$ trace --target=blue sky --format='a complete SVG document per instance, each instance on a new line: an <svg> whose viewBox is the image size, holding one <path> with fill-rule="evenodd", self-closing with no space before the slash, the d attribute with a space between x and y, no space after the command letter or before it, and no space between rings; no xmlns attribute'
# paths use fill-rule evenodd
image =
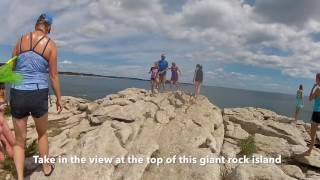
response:
<svg viewBox="0 0 320 180"><path fill-rule="evenodd" d="M59 65L60 71L70 71L142 78L149 78L148 71L152 63L159 59L160 53L165 53L169 62L175 61L182 71L181 81L191 82L196 63L203 64L205 72L205 79L204 83L208 85L265 91L280 92L294 94L299 84L303 84L308 92L313 83L315 74L320 71L320 10L320 1L316 0L303 1L299 0L157 0L66 0L57 2L46 0L41 1L3 0L0 3L0 22L2 22L0 30L0 61L4 61L10 57L12 47L22 34L33 30L35 21L41 12L49 12L54 14L53 32L50 36L57 42L59 49Z"/></svg>

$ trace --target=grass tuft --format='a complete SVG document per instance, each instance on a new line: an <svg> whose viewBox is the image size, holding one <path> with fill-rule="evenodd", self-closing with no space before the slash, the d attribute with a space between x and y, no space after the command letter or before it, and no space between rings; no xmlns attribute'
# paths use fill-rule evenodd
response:
<svg viewBox="0 0 320 180"><path fill-rule="evenodd" d="M257 152L257 150L254 139L254 136L250 135L249 137L243 140L241 140L239 144L240 144L240 148L241 150L239 154L242 155L251 156L252 154Z"/></svg>

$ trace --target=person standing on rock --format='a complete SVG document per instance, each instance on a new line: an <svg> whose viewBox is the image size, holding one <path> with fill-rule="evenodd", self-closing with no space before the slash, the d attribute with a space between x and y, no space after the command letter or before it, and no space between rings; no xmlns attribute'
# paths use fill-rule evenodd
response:
<svg viewBox="0 0 320 180"><path fill-rule="evenodd" d="M155 62L153 68L152 66L149 72L150 75L151 73L151 87L152 93L155 93L155 89L157 89L158 91L159 85L158 83L159 79L159 71L158 62Z"/></svg>
<svg viewBox="0 0 320 180"><path fill-rule="evenodd" d="M161 59L158 63L159 67L159 90L161 89L161 85L164 92L165 91L166 75L168 68L168 61L167 63L166 58L164 54L161 55Z"/></svg>
<svg viewBox="0 0 320 180"><path fill-rule="evenodd" d="M57 67L57 48L55 42L47 36L50 32L53 19L51 15L44 13L39 16L35 26L35 31L24 34L17 42L13 52L13 56L18 56L18 59L15 65L15 71L23 77L22 83L17 84L13 84L10 91L10 104L16 141L14 147L14 160L17 172L18 179L21 180L24 178L25 146L27 131L27 120L29 115L33 116L38 136L38 147L41 158L48 157L49 147L47 131L48 125L48 103L49 81L49 76L51 81L52 87L57 98L56 103L58 114L62 111L63 107L60 89L60 84ZM43 163L42 169L45 176L50 176L54 169L54 164Z"/></svg>
<svg viewBox="0 0 320 180"><path fill-rule="evenodd" d="M318 128L318 126L320 122L320 74L319 72L316 76L316 85L315 83L310 93L309 98L310 101L314 100L314 106L311 120L312 120L310 133L311 139L310 146L309 144L309 148L305 153L304 151L303 155L308 156L310 155L315 143L316 137L316 132Z"/></svg>
<svg viewBox="0 0 320 180"><path fill-rule="evenodd" d="M173 62L171 67L169 68L171 71L171 82L170 87L172 91L172 86L175 86L178 91L179 89L179 73L181 76L181 72L177 65L175 64L177 63Z"/></svg>
<svg viewBox="0 0 320 180"><path fill-rule="evenodd" d="M294 122L296 123L298 119L299 114L304 106L303 101L303 85L300 85L298 91L297 89L296 98L296 109L294 117L295 118Z"/></svg>
<svg viewBox="0 0 320 180"><path fill-rule="evenodd" d="M203 82L203 72L202 67L199 63L198 65L197 63L196 68L193 81L195 89L194 95L196 99L199 95L200 95L202 82Z"/></svg>

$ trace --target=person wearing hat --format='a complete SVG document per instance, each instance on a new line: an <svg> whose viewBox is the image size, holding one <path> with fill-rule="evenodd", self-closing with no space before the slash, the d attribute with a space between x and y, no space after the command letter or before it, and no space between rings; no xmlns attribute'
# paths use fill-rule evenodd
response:
<svg viewBox="0 0 320 180"><path fill-rule="evenodd" d="M46 13L40 15L36 22L34 31L24 34L17 42L13 52L13 56L18 56L14 69L17 73L21 75L23 79L19 84L13 84L10 91L10 104L16 141L14 145L14 160L17 172L18 179L22 180L24 176L25 146L27 131L27 120L30 115L33 117L38 135L38 147L41 158L48 157L49 147L47 131L48 125L48 105L49 79L57 99L56 101L56 105L58 113L62 112L63 106L61 98L60 84L57 67L57 48L55 42L48 37L48 35L51 31L53 19L51 15ZM50 176L54 169L54 165L43 163L42 169L45 176Z"/></svg>

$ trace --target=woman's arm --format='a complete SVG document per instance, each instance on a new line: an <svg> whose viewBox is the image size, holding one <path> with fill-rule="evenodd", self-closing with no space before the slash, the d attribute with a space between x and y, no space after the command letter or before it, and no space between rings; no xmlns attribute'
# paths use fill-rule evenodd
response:
<svg viewBox="0 0 320 180"><path fill-rule="evenodd" d="M58 72L57 63L57 51L56 44L54 43L52 43L52 47L49 60L49 70L51 82L51 84L57 99L56 106L57 104L57 110L59 114L61 112L63 108L61 96L60 83Z"/></svg>
<svg viewBox="0 0 320 180"><path fill-rule="evenodd" d="M314 84L314 85L311 90L309 96L309 101L313 101L311 100L315 99L315 98L317 94L317 92L318 88L316 91L314 91L317 85L318 84Z"/></svg>

